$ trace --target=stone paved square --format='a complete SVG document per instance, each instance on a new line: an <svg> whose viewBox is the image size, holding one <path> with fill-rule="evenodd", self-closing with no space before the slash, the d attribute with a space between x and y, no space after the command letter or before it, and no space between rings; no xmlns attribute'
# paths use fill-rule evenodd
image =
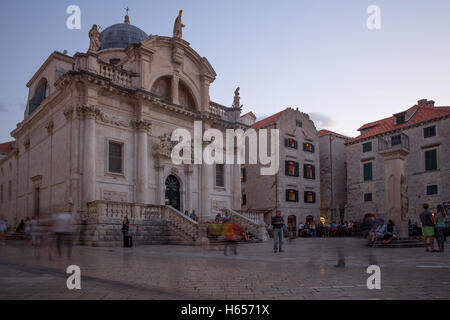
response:
<svg viewBox="0 0 450 320"><path fill-rule="evenodd" d="M425 253L423 248L370 248L365 246L365 240L349 238L323 239L298 239L285 245L286 252L273 254L272 241L258 244L243 244L238 247L238 255L223 256L222 246L199 247L185 246L139 246L131 249L109 248L75 247L71 259L53 257L53 261L48 259L48 250L42 250L41 259L35 258L31 247L22 242L10 242L5 246L0 247L0 299L31 299L136 300L223 299L247 300L258 299L268 300L337 299L416 299L421 300L450 298L450 253ZM64 272L69 265L77 265L81 268L82 290L68 290L66 286L68 275ZM381 290L368 290L366 283L369 276L365 271L369 265L378 265L381 269ZM336 268L340 256L345 260L345 268Z"/></svg>

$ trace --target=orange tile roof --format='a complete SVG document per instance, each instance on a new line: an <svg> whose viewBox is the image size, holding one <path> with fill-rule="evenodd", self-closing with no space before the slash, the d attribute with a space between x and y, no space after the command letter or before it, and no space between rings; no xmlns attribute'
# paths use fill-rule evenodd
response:
<svg viewBox="0 0 450 320"><path fill-rule="evenodd" d="M12 151L15 144L15 141L11 141L6 143L0 144L0 153L10 153Z"/></svg>
<svg viewBox="0 0 450 320"><path fill-rule="evenodd" d="M359 141L365 139L381 134L386 133L391 131L408 127L417 124L431 120L436 119L450 115L450 107L438 107L417 105L405 111L407 115L408 114L412 114L409 119L405 119L407 121L401 124L396 124L393 117L391 117L380 120L363 125L358 131L365 131L358 136L352 139L346 143L354 143Z"/></svg>
<svg viewBox="0 0 450 320"><path fill-rule="evenodd" d="M271 116L253 124L252 127L254 129L259 129L267 126L276 122L280 117L285 110L282 111Z"/></svg>
<svg viewBox="0 0 450 320"><path fill-rule="evenodd" d="M318 132L319 137L321 137L327 135L333 135L347 140L351 138L335 132L329 130L323 129Z"/></svg>

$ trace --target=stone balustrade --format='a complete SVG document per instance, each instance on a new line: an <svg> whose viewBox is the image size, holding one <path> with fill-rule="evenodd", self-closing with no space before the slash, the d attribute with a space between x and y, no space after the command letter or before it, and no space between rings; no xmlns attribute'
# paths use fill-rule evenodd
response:
<svg viewBox="0 0 450 320"><path fill-rule="evenodd" d="M213 102L211 102L209 108L210 113L219 117L223 119L227 119L227 110L222 106Z"/></svg>
<svg viewBox="0 0 450 320"><path fill-rule="evenodd" d="M240 214L256 223L261 224L259 223L264 223L264 217L266 212L264 211L238 211Z"/></svg>
<svg viewBox="0 0 450 320"><path fill-rule="evenodd" d="M199 233L199 224L195 221L173 208L169 206L164 207L164 219L172 229L174 229L182 234L183 238L194 241L198 239Z"/></svg>
<svg viewBox="0 0 450 320"><path fill-rule="evenodd" d="M109 79L110 80L115 84L125 87L130 88L132 87L132 73L130 72L105 63L99 62L99 75Z"/></svg>
<svg viewBox="0 0 450 320"><path fill-rule="evenodd" d="M267 241L269 238L269 236L266 229L266 226L263 219L260 221L258 221L260 218L256 216L256 213L254 213L253 219L250 218L241 213L235 212L237 211L230 210L231 214L232 214L231 217L232 221L237 223L244 227L247 227L250 232L251 233L255 235L259 239L263 241Z"/></svg>

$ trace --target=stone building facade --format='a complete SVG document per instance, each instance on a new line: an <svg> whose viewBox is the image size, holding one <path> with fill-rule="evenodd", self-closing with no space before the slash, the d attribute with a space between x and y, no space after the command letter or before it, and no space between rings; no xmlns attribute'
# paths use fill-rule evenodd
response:
<svg viewBox="0 0 450 320"><path fill-rule="evenodd" d="M179 221L177 228L193 221L185 221L176 214L196 209L201 221L211 220L221 209L241 209L240 165L174 164L170 156L175 143L170 140L174 129L186 129L194 137L194 121L202 121L201 133L210 128L223 132L227 129L245 129L249 127L239 121L241 109L237 107L226 107L210 100L209 89L216 77L216 73L206 58L199 55L180 35L180 16L175 24L176 34L172 37L148 35L140 29L130 24L128 15L124 23L113 25L100 34L95 25L89 34L91 41L88 53L76 53L73 57L54 51L28 83L29 97L23 120L12 133L16 143L16 150L0 161L1 170L0 181L6 195L0 205L0 212L7 214L11 227L25 217L41 216L63 210L71 202L78 222L84 229L83 239L86 244L98 245L120 240L120 221L126 215L133 219L132 224L139 226L151 214ZM176 213L164 211L164 205L175 209ZM137 241L146 239L138 233ZM12 189L7 187L11 181Z"/></svg>
<svg viewBox="0 0 450 320"><path fill-rule="evenodd" d="M402 203L402 220L408 220L417 221L422 208L423 203L429 203L431 208L435 209L437 205L450 200L450 107L436 107L434 101L421 100L414 106L403 112L397 113L391 117L367 124L359 129L361 135L347 142L347 168L348 198L347 213L349 219L361 220L368 214L384 217L388 216L386 198L386 181L390 179L385 174L386 170L384 154L391 149L400 148L404 151L401 157L404 161L404 175L398 195Z"/></svg>
<svg viewBox="0 0 450 320"><path fill-rule="evenodd" d="M279 129L279 172L275 175L261 175L261 165L243 165L241 174L242 178L243 210L251 210L265 212L265 221L269 224L271 216L277 209L281 210L286 220L289 216L291 221L297 225L300 221L304 222L307 216L313 216L317 222L320 216L320 172L319 149L319 138L315 125L308 115L292 108L288 109L253 124L252 128L257 131L264 129Z"/></svg>
<svg viewBox="0 0 450 320"><path fill-rule="evenodd" d="M320 206L321 216L328 221L346 221L345 210L347 203L347 178L346 149L345 142L350 138L334 132L326 130L319 130L320 162Z"/></svg>

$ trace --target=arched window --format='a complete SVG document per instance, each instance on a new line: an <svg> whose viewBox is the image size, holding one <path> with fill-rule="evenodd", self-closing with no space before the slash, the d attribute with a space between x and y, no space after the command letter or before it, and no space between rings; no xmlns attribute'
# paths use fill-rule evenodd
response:
<svg viewBox="0 0 450 320"><path fill-rule="evenodd" d="M171 99L172 81L170 77L160 77L154 84L150 92L161 98L165 101L171 103Z"/></svg>
<svg viewBox="0 0 450 320"><path fill-rule="evenodd" d="M189 88L181 81L180 80L179 87L179 102L181 106L190 108L195 110L196 108L195 101L193 97Z"/></svg>
<svg viewBox="0 0 450 320"><path fill-rule="evenodd" d="M49 87L46 79L42 79L37 87L37 89L34 94L29 103L29 114L30 114L36 110L40 105L49 95Z"/></svg>

